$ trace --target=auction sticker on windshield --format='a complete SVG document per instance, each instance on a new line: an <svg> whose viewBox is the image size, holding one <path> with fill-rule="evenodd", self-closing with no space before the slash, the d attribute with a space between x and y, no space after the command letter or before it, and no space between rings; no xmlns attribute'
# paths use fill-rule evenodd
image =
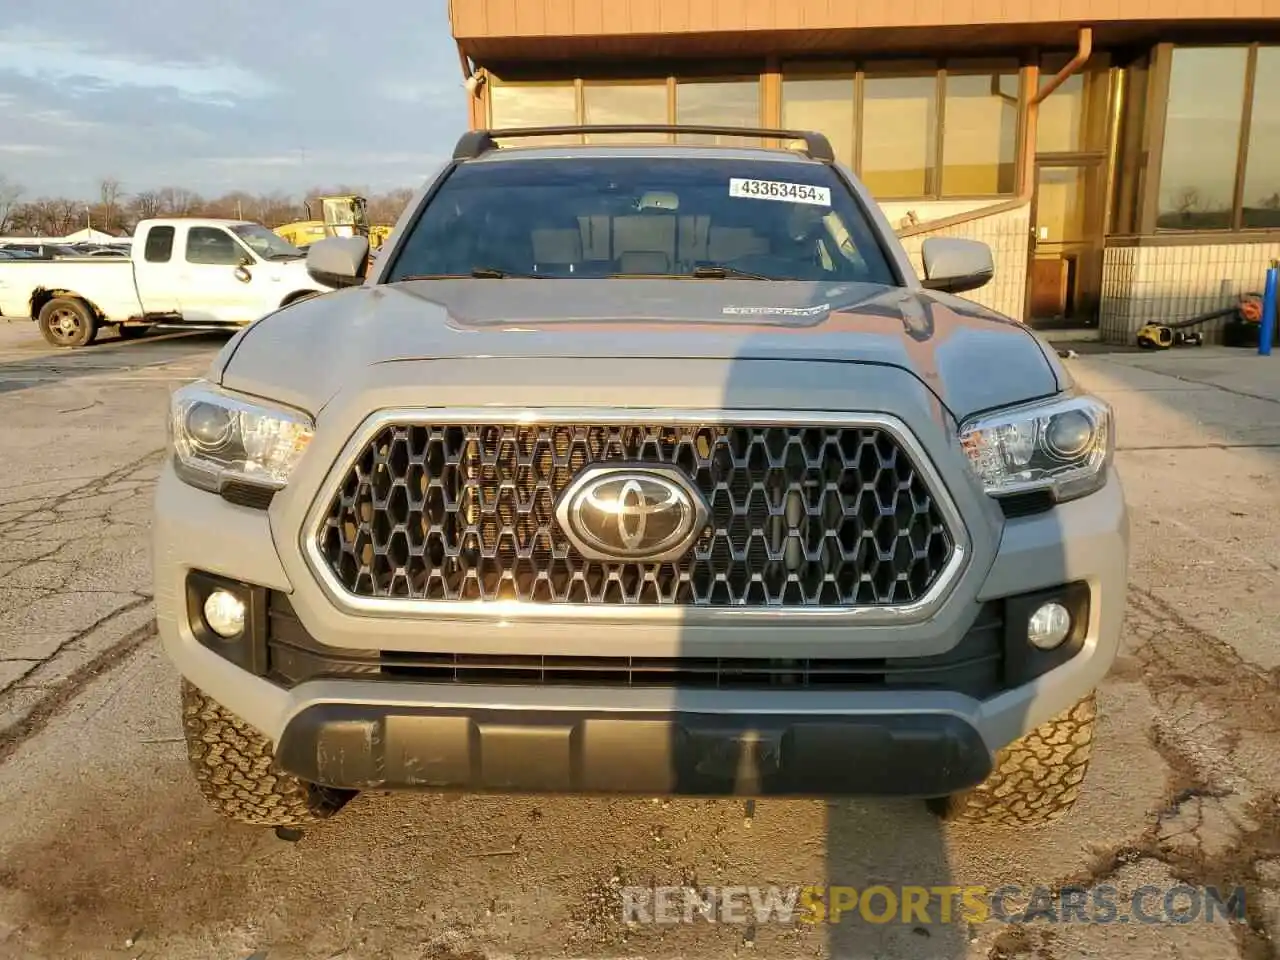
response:
<svg viewBox="0 0 1280 960"><path fill-rule="evenodd" d="M730 197L747 198L803 203L826 207L831 207L831 197L830 188L798 183L735 178L731 178L729 186Z"/></svg>

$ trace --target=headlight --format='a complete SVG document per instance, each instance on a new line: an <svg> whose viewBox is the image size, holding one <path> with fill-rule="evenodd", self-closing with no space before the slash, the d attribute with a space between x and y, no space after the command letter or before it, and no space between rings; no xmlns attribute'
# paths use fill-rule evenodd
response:
<svg viewBox="0 0 1280 960"><path fill-rule="evenodd" d="M169 432L175 470L184 481L203 489L218 492L227 480L236 480L274 490L284 486L313 436L313 424L310 418L300 412L265 406L235 397L204 383L195 383L179 389L172 396L169 423Z"/></svg>
<svg viewBox="0 0 1280 960"><path fill-rule="evenodd" d="M969 421L960 428L960 441L972 467L989 495L997 497L1037 490L1050 490L1059 502L1091 494L1106 482L1106 470L1114 451L1114 427L1111 409L1105 402L1090 396L1077 396L1005 410Z"/></svg>

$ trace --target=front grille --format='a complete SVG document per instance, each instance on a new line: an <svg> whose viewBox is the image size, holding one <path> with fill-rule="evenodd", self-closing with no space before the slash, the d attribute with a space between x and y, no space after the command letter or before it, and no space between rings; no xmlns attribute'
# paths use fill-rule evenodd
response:
<svg viewBox="0 0 1280 960"><path fill-rule="evenodd" d="M317 537L321 556L341 586L355 597L444 601L523 601L532 603L698 607L870 607L916 602L935 584L954 553L955 542L920 471L892 433L875 426L821 427L760 425L405 424L386 425L365 445L334 494ZM582 469L602 463L665 465L681 469L709 506L708 523L683 557L666 563L613 562L583 558L554 518L557 500Z"/></svg>
<svg viewBox="0 0 1280 960"><path fill-rule="evenodd" d="M934 656L890 658L764 658L559 656L356 650L321 645L301 625L286 596L271 591L268 601L267 655L271 680L287 688L318 679L355 679L460 685L469 684L532 686L701 688L709 689L944 690L984 700L1004 689L1004 611L1002 601L985 603L972 626L951 650Z"/></svg>

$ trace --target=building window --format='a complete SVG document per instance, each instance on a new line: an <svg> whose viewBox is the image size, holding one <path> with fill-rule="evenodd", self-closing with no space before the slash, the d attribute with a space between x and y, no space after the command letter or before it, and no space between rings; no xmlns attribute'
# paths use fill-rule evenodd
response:
<svg viewBox="0 0 1280 960"><path fill-rule="evenodd" d="M782 121L788 129L815 129L828 135L838 159L852 168L877 200L970 198L1015 194L1020 112L1020 77L1016 64L965 62L948 63L946 70L928 62L873 64L845 73L817 73L822 68L811 62L785 66L782 87Z"/></svg>
<svg viewBox="0 0 1280 960"><path fill-rule="evenodd" d="M759 77L739 80L679 80L676 91L676 123L683 125L704 125L760 128L761 124L760 109L760 84ZM760 141L743 137L721 138L713 136L687 135L679 139L684 143L721 144L729 146L758 146Z"/></svg>
<svg viewBox="0 0 1280 960"><path fill-rule="evenodd" d="M1280 101L1276 97L1276 91L1280 89L1280 47L1262 47L1257 50L1255 71L1252 85L1253 93L1242 202L1242 226L1246 228L1280 228L1280 145Z"/></svg>
<svg viewBox="0 0 1280 960"><path fill-rule="evenodd" d="M1168 92L1159 176L1155 225L1159 230L1209 230L1280 229L1280 169L1274 160L1280 147L1280 106L1274 101L1274 91L1280 82L1280 46L1173 47L1167 60Z"/></svg>
<svg viewBox="0 0 1280 960"><path fill-rule="evenodd" d="M797 77L784 79L782 86L782 125L789 130L811 130L823 132L831 142L838 161L852 169L856 164L856 82L853 74L842 77Z"/></svg>
<svg viewBox="0 0 1280 960"><path fill-rule="evenodd" d="M1111 83L1109 55L1104 51L1095 51L1081 69L1067 78L1051 95L1041 102L1037 110L1037 154L1061 154L1085 152L1101 152L1107 150ZM1045 89L1070 58L1065 53L1044 57L1040 64L1040 88Z"/></svg>
<svg viewBox="0 0 1280 960"><path fill-rule="evenodd" d="M578 124L577 93L573 82L544 83L502 83L494 84L490 91L490 126L497 129L508 128L551 126L570 126ZM580 142L579 138L548 137L527 141L526 144L554 144L568 142Z"/></svg>
<svg viewBox="0 0 1280 960"><path fill-rule="evenodd" d="M863 86L860 174L862 181L877 199L927 197L937 193L937 175L938 85L936 72L921 76L866 76Z"/></svg>
<svg viewBox="0 0 1280 960"><path fill-rule="evenodd" d="M1179 48L1172 51L1160 181L1157 227L1167 229L1196 230L1229 229L1232 225L1249 52L1246 47L1220 47L1216 48Z"/></svg>
<svg viewBox="0 0 1280 960"><path fill-rule="evenodd" d="M667 85L664 81L637 83L585 81L583 85L583 101L584 123L588 125L633 124L665 124L669 122ZM652 136L636 136L624 134L596 134L587 136L588 142L594 143L635 141L652 142Z"/></svg>
<svg viewBox="0 0 1280 960"><path fill-rule="evenodd" d="M1018 116L1019 112L1018 76L997 74L961 75L950 73L946 76L942 157L941 192L944 196L968 197L1015 193Z"/></svg>

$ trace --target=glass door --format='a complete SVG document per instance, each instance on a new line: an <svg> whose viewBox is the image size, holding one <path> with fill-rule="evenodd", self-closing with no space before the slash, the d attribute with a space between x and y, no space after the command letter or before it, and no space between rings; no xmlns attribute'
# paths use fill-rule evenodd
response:
<svg viewBox="0 0 1280 960"><path fill-rule="evenodd" d="M1102 280L1106 166L1102 158L1082 157L1075 160L1058 160L1036 164L1036 189L1031 211L1032 225L1028 315L1033 327L1086 327L1096 325Z"/></svg>

